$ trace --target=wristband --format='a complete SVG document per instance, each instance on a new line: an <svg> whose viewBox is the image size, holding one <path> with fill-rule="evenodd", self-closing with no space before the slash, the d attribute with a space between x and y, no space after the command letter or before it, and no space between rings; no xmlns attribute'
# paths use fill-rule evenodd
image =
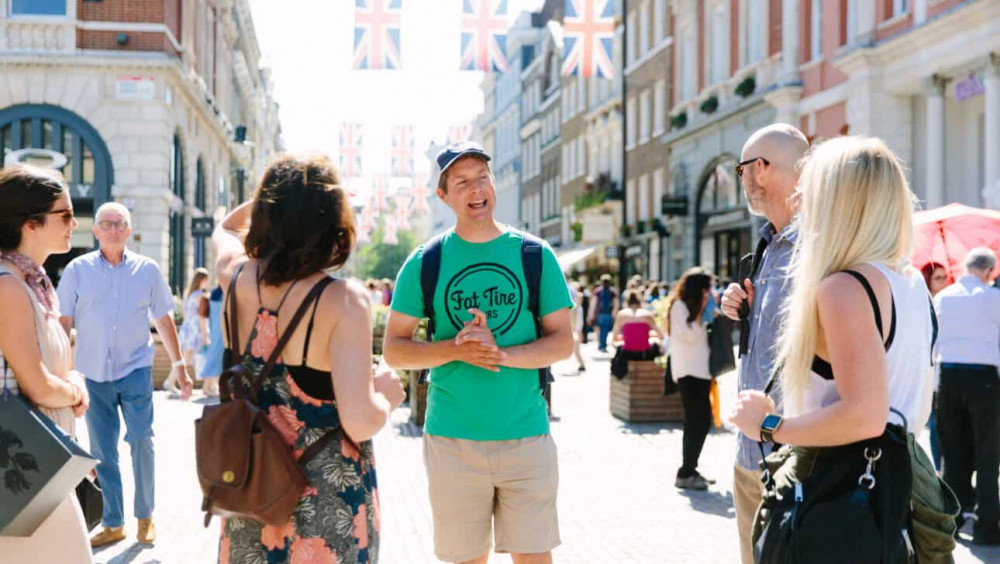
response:
<svg viewBox="0 0 1000 564"><path fill-rule="evenodd" d="M171 363L172 368L175 368L182 367L186 365L185 359L181 359L177 361Z"/></svg>

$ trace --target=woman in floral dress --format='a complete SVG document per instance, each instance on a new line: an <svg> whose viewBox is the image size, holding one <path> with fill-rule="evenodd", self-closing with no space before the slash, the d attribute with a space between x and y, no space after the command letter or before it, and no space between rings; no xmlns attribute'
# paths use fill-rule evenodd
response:
<svg viewBox="0 0 1000 564"><path fill-rule="evenodd" d="M315 284L327 283L316 304L294 331L273 370L263 383L255 400L298 457L312 444L331 431L338 435L304 466L309 483L290 521L279 527L250 520L235 518L223 519L219 558L222 563L365 563L378 561L379 531L379 508L372 437L386 423L390 411L402 401L404 393L397 377L389 370L373 376L371 366L372 336L369 299L363 286L355 282L337 279L329 283L325 269L340 267L347 260L354 241L354 222L347 195L340 186L339 175L326 157L301 158L281 156L269 166L252 201L237 208L223 220L213 237L218 264L218 278L226 294L236 291L236 309L225 313L237 317L244 366L252 377L258 376L295 311ZM240 273L233 284L233 272Z"/></svg>

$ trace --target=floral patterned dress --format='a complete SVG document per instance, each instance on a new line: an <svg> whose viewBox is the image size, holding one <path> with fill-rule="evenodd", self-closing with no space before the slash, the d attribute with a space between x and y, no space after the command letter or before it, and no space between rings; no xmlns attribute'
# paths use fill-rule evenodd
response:
<svg viewBox="0 0 1000 564"><path fill-rule="evenodd" d="M309 483L290 521L280 528L250 520L231 518L223 520L219 553L219 563L245 564L306 563L374 563L378 561L379 529L379 511L373 446L371 440L357 444L341 434L305 465L305 470ZM297 458L317 439L340 426L336 402L316 399L301 391L280 357L269 377L262 383L257 404L292 448ZM276 313L260 307L243 359L249 373L258 375L278 342Z"/></svg>

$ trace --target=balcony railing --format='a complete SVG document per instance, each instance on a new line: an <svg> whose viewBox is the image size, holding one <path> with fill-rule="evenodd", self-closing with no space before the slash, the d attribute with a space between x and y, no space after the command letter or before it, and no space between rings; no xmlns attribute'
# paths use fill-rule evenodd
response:
<svg viewBox="0 0 1000 564"><path fill-rule="evenodd" d="M18 16L0 20L0 51L65 53L72 52L76 49L76 22L67 18L35 17L22 17Z"/></svg>

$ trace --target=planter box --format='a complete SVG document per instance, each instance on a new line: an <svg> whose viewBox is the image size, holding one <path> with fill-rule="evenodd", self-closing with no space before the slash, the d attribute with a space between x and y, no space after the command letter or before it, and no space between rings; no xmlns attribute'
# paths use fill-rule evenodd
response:
<svg viewBox="0 0 1000 564"><path fill-rule="evenodd" d="M610 376L610 410L613 416L626 422L680 422L683 418L683 410L679 393L663 396L663 369L653 361L633 361L628 363L628 375L620 380Z"/></svg>

